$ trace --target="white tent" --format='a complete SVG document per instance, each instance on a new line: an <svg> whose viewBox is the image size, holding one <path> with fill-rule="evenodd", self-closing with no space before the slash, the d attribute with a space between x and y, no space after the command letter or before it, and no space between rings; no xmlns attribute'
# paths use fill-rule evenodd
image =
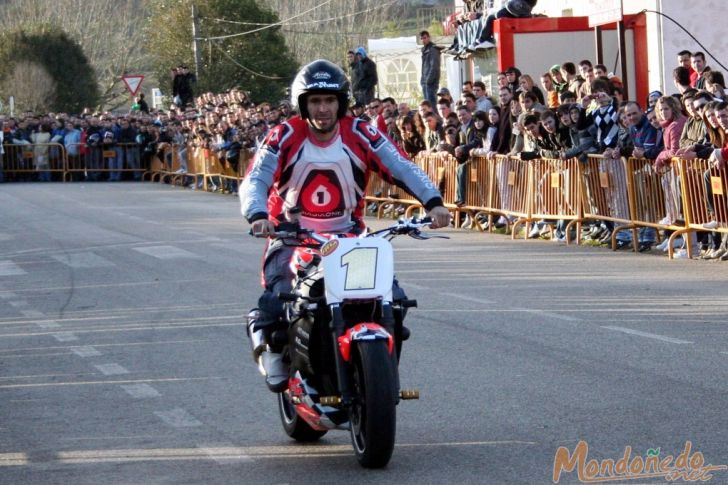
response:
<svg viewBox="0 0 728 485"><path fill-rule="evenodd" d="M382 98L390 96L399 102L408 102L412 108L423 99L421 88L419 83L421 74L421 46L417 44L417 39L414 35L410 37L372 39L368 39L368 55L376 62L379 81L378 90L378 97ZM446 80L444 74L441 78L441 85L446 85Z"/></svg>

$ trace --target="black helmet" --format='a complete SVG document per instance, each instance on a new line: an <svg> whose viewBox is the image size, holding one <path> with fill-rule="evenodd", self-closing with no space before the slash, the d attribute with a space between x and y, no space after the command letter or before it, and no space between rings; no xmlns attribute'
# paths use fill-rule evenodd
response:
<svg viewBox="0 0 728 485"><path fill-rule="evenodd" d="M339 107L337 115L339 119L345 115L349 104L350 94L350 83L343 70L330 61L319 59L308 64L299 71L294 80L291 87L291 101L296 104L303 119L308 119L309 115L306 100L307 96L314 93L335 94L339 102Z"/></svg>

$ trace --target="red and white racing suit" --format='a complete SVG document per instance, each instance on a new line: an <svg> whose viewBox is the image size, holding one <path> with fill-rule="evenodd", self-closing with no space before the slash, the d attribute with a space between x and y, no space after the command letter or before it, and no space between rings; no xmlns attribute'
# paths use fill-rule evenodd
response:
<svg viewBox="0 0 728 485"><path fill-rule="evenodd" d="M257 220L267 218L274 222L281 222L286 210L296 207L300 209L300 226L319 232L339 233L361 231L364 227L365 191L371 172L377 172L382 179L405 189L421 202L427 210L443 205L440 193L425 173L408 159L404 152L385 135L365 121L346 116L339 121L336 135L326 143L319 142L312 136L308 123L298 116L271 129L257 152L251 169L239 190L242 215L251 223ZM280 291L290 291L290 278L288 272L289 251L269 247L265 258L263 279L266 292L272 297ZM271 307L261 300L261 311Z"/></svg>
<svg viewBox="0 0 728 485"><path fill-rule="evenodd" d="M283 212L294 207L301 208L301 226L320 232L346 232L358 226L363 228L364 196L370 173L375 171L386 181L402 187L423 203L427 210L443 204L440 193L424 172L411 162L400 148L378 130L363 120L345 117L339 121L338 134L325 144L316 141L310 133L308 123L299 116L271 129L255 157L252 168L242 185L240 192L242 214L250 223L267 217L276 222Z"/></svg>

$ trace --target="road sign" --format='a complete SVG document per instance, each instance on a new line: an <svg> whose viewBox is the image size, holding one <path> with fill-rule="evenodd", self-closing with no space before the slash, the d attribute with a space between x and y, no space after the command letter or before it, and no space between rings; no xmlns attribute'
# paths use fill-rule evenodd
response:
<svg viewBox="0 0 728 485"><path fill-rule="evenodd" d="M122 76L122 80L125 84L128 90L134 97L138 92L141 86L144 76L142 75L126 75Z"/></svg>
<svg viewBox="0 0 728 485"><path fill-rule="evenodd" d="M623 17L622 0L586 0L586 12L589 12L589 27L596 27L602 25L621 21Z"/></svg>

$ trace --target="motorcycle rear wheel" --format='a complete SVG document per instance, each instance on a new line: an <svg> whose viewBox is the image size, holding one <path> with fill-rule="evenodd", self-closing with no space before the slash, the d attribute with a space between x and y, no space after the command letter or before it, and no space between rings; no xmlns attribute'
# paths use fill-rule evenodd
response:
<svg viewBox="0 0 728 485"><path fill-rule="evenodd" d="M354 367L353 378L353 390L356 398L350 410L351 438L357 459L364 468L380 468L386 466L392 455L394 447L396 430L396 384L394 360L388 349L387 342L382 340L359 342L353 362Z"/></svg>
<svg viewBox="0 0 728 485"><path fill-rule="evenodd" d="M302 442L311 442L316 441L328 432L325 430L317 430L313 428L296 413L295 406L291 403L288 392L282 392L278 394L279 409L282 425L287 435L297 441Z"/></svg>

